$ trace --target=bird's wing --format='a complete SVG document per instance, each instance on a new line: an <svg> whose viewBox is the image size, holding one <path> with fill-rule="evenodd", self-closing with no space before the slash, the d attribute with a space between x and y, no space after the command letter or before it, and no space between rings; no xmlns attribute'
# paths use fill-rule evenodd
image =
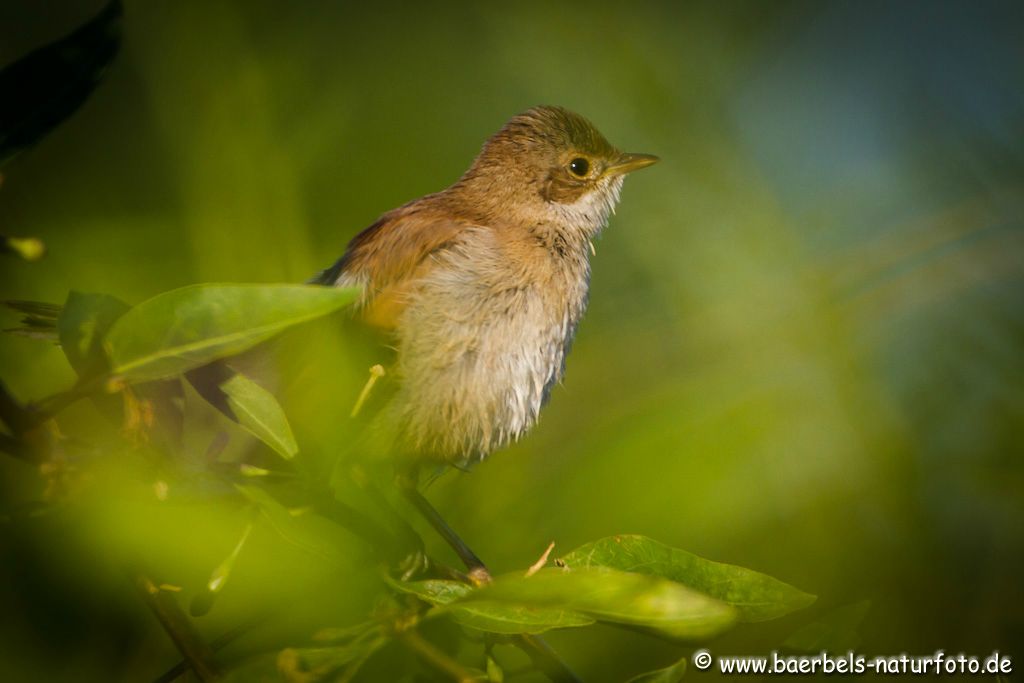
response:
<svg viewBox="0 0 1024 683"><path fill-rule="evenodd" d="M461 233L472 225L469 221L422 209L413 204L395 210L386 214L351 240L344 255L332 266L314 279L314 283L329 285L355 285L363 287L364 293L361 311L363 319L372 326L387 330L393 329L406 305L411 288L423 272L430 257L450 247Z"/></svg>

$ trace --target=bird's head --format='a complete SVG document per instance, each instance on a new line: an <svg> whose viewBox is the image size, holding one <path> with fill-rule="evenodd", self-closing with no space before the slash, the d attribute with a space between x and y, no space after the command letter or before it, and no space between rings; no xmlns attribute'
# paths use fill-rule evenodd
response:
<svg viewBox="0 0 1024 683"><path fill-rule="evenodd" d="M616 205L625 174L653 164L659 159L649 154L624 153L612 146L588 119L563 108L554 106L539 106L517 115L487 141L474 163L458 185L487 208L488 218L502 220L561 223L589 237L601 229Z"/></svg>

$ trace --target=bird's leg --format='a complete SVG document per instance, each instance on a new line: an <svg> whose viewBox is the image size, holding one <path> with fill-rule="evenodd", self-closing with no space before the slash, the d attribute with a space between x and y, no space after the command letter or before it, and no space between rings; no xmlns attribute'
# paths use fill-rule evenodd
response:
<svg viewBox="0 0 1024 683"><path fill-rule="evenodd" d="M404 558L400 568L404 570L403 581L415 575L428 568L429 562L425 552L423 540L407 519L396 510L386 496L371 482L364 482L363 486L373 503L388 516L404 546L411 549L411 553Z"/></svg>
<svg viewBox="0 0 1024 683"><path fill-rule="evenodd" d="M418 491L416 477L405 474L397 477L398 486L409 501L453 549L466 566L469 579L478 586L490 583L491 577L485 564L451 528L427 499ZM520 634L514 638L519 646L528 654L535 666L547 676L553 683L582 683L580 679L543 639L533 634Z"/></svg>
<svg viewBox="0 0 1024 683"><path fill-rule="evenodd" d="M419 491L414 478L401 475L398 479L399 488L407 499L457 554L466 567L470 580L479 585L489 582L491 577L486 565L448 524L434 507Z"/></svg>

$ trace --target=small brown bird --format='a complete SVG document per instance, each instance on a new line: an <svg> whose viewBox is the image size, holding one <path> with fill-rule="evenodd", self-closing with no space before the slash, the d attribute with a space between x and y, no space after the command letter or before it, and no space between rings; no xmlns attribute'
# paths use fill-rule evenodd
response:
<svg viewBox="0 0 1024 683"><path fill-rule="evenodd" d="M360 313L365 321L392 334L396 351L397 393L385 411L397 437L396 451L415 461L441 461L461 466L479 459L525 434L535 423L553 385L561 379L574 332L587 304L592 240L606 224L617 203L625 174L657 162L655 155L620 153L585 118L559 107L542 106L515 116L487 142L467 172L453 186L390 211L351 240L343 256L313 281L323 284L361 287Z"/></svg>

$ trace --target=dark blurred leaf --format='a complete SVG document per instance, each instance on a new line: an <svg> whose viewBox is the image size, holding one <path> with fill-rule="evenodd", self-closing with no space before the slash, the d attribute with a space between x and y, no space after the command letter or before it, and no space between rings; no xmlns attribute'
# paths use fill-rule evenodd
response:
<svg viewBox="0 0 1024 683"><path fill-rule="evenodd" d="M339 548L342 530L331 522L308 511L301 511L297 514L285 507L259 486L247 485L236 485L235 488L258 507L260 511L277 533L290 543L314 555L332 562L339 563L344 562L344 557Z"/></svg>
<svg viewBox="0 0 1024 683"><path fill-rule="evenodd" d="M67 359L80 378L92 377L107 371L107 358L102 346L102 340L114 322L130 309L129 305L114 297L104 294L85 293L72 290L58 316L56 322L60 342Z"/></svg>
<svg viewBox="0 0 1024 683"><path fill-rule="evenodd" d="M134 381L160 378L188 371L219 358L239 353L291 326L331 313L352 301L357 290L297 285L200 284L186 287L159 295L134 307L114 324L104 343L112 362L112 372Z"/></svg>
<svg viewBox="0 0 1024 683"><path fill-rule="evenodd" d="M826 613L817 619L805 625L790 635L784 642L784 646L796 650L808 652L818 652L825 650L832 652L841 652L856 649L860 644L861 638L859 629L871 606L871 601L865 600L837 608Z"/></svg>
<svg viewBox="0 0 1024 683"><path fill-rule="evenodd" d="M629 679L628 683L677 683L683 679L688 662L688 658L684 658L669 667L645 673Z"/></svg>
<svg viewBox="0 0 1024 683"><path fill-rule="evenodd" d="M742 567L711 561L642 536L623 535L601 539L578 548L561 559L570 568L607 567L623 571L662 577L679 583L717 599L735 608L740 621L753 622L773 619L810 605L816 598L774 578Z"/></svg>
<svg viewBox="0 0 1024 683"><path fill-rule="evenodd" d="M282 408L274 396L264 388L240 373L236 373L220 386L226 395L228 404L240 425L273 449L285 459L291 459L297 454L298 448L290 426Z"/></svg>
<svg viewBox="0 0 1024 683"><path fill-rule="evenodd" d="M707 637L719 633L736 621L735 611L727 605L668 580L657 577L599 568L569 570L553 568L543 570L530 577L515 575L500 577L490 584L447 606L446 611L466 610L475 615L490 618L507 616L496 611L500 608L510 611L509 618L529 615L538 608L546 608L554 614L561 610L568 614L568 621L578 621L578 615L608 622L638 627L670 637L688 639ZM558 625L581 625L577 623L547 625L550 629Z"/></svg>
<svg viewBox="0 0 1024 683"><path fill-rule="evenodd" d="M63 39L40 48L0 70L0 165L39 140L78 109L93 91L119 50L122 8L120 0L113 0L93 19Z"/></svg>

